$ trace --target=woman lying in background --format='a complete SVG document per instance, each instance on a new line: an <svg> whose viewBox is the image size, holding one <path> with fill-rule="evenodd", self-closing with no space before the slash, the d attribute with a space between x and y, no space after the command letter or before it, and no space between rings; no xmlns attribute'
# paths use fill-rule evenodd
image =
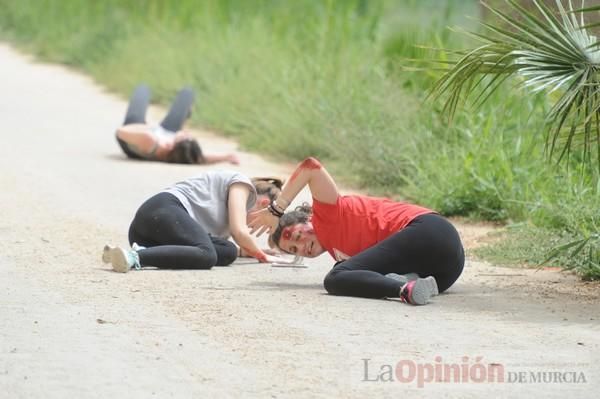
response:
<svg viewBox="0 0 600 399"><path fill-rule="evenodd" d="M119 127L116 132L116 138L122 149L129 158L187 164L209 164L221 162L228 162L232 164L239 164L239 158L235 153L223 154L207 154L203 152L197 140L183 130L183 125L190 114L194 99L194 94L191 89L185 88L179 91L168 113L159 125L151 125L146 123L146 113L151 97L150 89L143 84L135 88L130 101L123 126Z"/></svg>

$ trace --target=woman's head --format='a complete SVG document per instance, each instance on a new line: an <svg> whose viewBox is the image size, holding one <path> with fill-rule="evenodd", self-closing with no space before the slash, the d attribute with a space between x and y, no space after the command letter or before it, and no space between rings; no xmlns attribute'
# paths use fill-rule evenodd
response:
<svg viewBox="0 0 600 399"><path fill-rule="evenodd" d="M175 141L173 148L167 156L167 162L173 163L194 164L203 163L203 157L201 148L197 141L192 138L186 137Z"/></svg>
<svg viewBox="0 0 600 399"><path fill-rule="evenodd" d="M311 206L307 204L303 204L294 210L283 215L276 230L269 238L269 244L276 246L284 252L305 257L317 257L325 251L318 240L311 222L312 210Z"/></svg>

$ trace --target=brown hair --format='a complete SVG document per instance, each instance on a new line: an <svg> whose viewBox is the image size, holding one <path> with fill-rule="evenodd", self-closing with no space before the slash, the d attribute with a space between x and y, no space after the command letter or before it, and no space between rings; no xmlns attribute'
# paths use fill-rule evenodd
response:
<svg viewBox="0 0 600 399"><path fill-rule="evenodd" d="M275 200L279 195L283 186L284 182L280 179L271 177L256 177L251 179L254 186L256 190L258 195L267 195L271 201Z"/></svg>
<svg viewBox="0 0 600 399"><path fill-rule="evenodd" d="M309 221L312 214L312 207L307 203L303 203L302 205L298 206L292 211L286 213L280 218L279 223L276 229L270 236L268 242L271 247L275 246L280 249L279 244L281 237L283 229L291 225L306 223Z"/></svg>
<svg viewBox="0 0 600 399"><path fill-rule="evenodd" d="M196 139L185 139L175 143L175 145L172 150L167 156L166 160L171 163L192 164L204 163L204 159L201 148Z"/></svg>

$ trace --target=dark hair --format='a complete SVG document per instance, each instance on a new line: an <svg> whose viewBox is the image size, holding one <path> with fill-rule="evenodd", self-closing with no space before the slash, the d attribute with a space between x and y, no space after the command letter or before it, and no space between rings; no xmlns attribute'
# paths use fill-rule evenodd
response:
<svg viewBox="0 0 600 399"><path fill-rule="evenodd" d="M258 195L267 195L271 201L275 200L279 195L283 186L284 182L280 179L271 177L256 177L252 178L252 182L256 190Z"/></svg>
<svg viewBox="0 0 600 399"><path fill-rule="evenodd" d="M175 145L172 150L167 156L167 162L173 163L190 164L204 163L204 159L201 148L196 139L185 139L175 143Z"/></svg>
<svg viewBox="0 0 600 399"><path fill-rule="evenodd" d="M280 218L279 223L276 229L270 236L268 241L271 247L276 246L280 249L279 244L283 230L287 227L297 224L306 223L308 222L312 214L312 207L308 203L304 203L297 207L292 211L286 213Z"/></svg>

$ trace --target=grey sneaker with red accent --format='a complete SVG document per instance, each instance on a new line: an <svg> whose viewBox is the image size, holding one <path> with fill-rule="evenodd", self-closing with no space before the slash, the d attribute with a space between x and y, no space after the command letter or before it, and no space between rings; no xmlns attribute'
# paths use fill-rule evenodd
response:
<svg viewBox="0 0 600 399"><path fill-rule="evenodd" d="M384 276L393 279L400 282L403 285L411 281L419 279L421 277L416 273L398 274L396 273L389 273Z"/></svg>
<svg viewBox="0 0 600 399"><path fill-rule="evenodd" d="M425 278L420 278L416 280L410 281L402 286L400 290L400 299L404 302L414 305L426 305L431 297L438 294L438 287L434 277L430 276Z"/></svg>

